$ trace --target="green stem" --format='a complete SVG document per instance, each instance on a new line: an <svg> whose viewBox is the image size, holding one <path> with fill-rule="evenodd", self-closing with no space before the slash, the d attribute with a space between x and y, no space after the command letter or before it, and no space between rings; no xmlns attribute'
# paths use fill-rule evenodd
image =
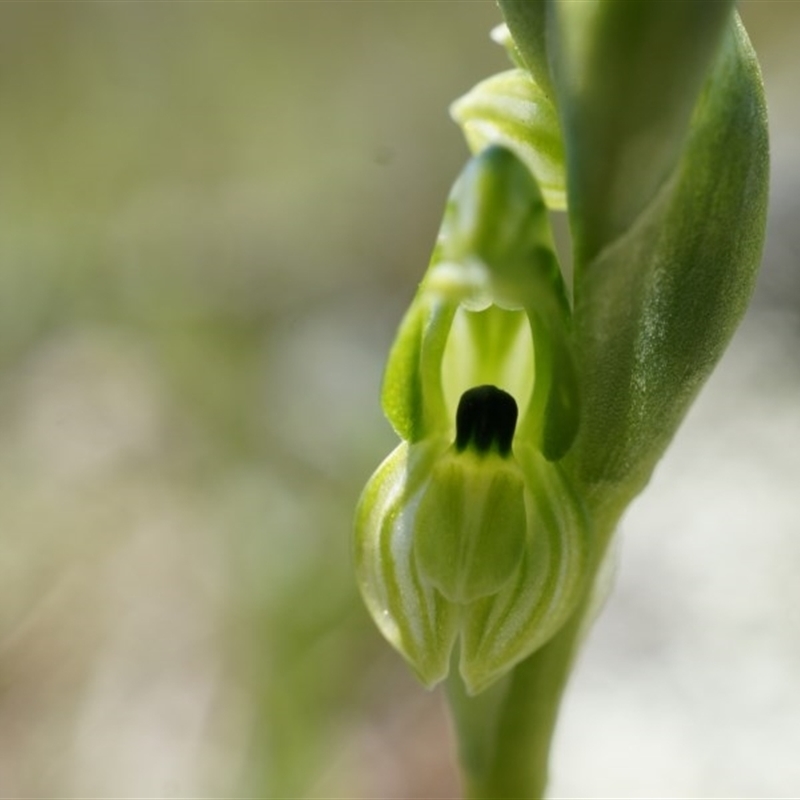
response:
<svg viewBox="0 0 800 800"><path fill-rule="evenodd" d="M475 697L467 696L456 670L448 686L448 693L458 732L460 757L464 771L465 793L468 797L483 800L491 798L543 798L546 783L550 743L563 690L566 684L581 628L582 614L576 614L550 642L512 670L511 675L498 685Z"/></svg>

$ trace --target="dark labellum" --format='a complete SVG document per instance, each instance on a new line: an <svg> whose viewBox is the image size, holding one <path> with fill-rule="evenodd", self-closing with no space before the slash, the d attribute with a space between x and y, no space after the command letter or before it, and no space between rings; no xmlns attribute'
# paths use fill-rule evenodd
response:
<svg viewBox="0 0 800 800"><path fill-rule="evenodd" d="M510 452L518 415L517 403L510 394L492 385L483 385L466 390L460 399L456 416L456 449L460 452L471 446L479 453L488 453L493 447L504 457Z"/></svg>

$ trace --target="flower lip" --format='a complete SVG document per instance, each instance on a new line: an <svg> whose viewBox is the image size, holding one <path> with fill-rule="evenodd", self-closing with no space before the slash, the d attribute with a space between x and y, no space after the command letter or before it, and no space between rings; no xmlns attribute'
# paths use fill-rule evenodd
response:
<svg viewBox="0 0 800 800"><path fill-rule="evenodd" d="M488 454L494 447L503 458L509 455L518 417L517 404L512 395L492 385L482 385L467 390L461 396L456 415L456 436L455 447L458 452L462 452L470 446L480 455Z"/></svg>

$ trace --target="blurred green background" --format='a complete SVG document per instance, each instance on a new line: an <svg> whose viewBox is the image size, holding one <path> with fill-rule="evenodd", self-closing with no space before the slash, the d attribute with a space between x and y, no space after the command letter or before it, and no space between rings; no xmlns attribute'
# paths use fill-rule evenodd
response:
<svg viewBox="0 0 800 800"><path fill-rule="evenodd" d="M505 55L487 37L501 16L492 2L93 2L0 3L0 797L453 797L459 790L441 697L421 690L372 627L355 593L349 554L350 517L360 488L395 441L377 403L382 365L399 318L427 264L447 190L468 154L446 106L481 78L506 67ZM623 525L618 587L578 667L556 743L553 796L690 796L792 794L800 787L800 587L800 510L795 491L800 482L800 272L800 115L796 108L798 4L758 0L742 7L762 62L772 111L774 178L767 261L752 313L649 488Z"/></svg>

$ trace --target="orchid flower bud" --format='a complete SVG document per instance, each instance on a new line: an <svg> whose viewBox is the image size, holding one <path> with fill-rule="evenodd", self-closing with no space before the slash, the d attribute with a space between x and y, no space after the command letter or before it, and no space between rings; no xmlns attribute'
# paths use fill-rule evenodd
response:
<svg viewBox="0 0 800 800"><path fill-rule="evenodd" d="M469 692L478 693L557 633L582 596L591 538L583 505L558 463L569 450L578 428L579 408L572 358L570 308L550 237L545 206L537 186L524 164L508 150L492 146L473 159L453 188L429 269L403 321L389 358L383 392L384 411L404 441L377 470L363 492L356 515L355 556L359 584L367 606L382 633L410 663L423 682L431 686L447 676L453 647L460 638L460 671Z"/></svg>

